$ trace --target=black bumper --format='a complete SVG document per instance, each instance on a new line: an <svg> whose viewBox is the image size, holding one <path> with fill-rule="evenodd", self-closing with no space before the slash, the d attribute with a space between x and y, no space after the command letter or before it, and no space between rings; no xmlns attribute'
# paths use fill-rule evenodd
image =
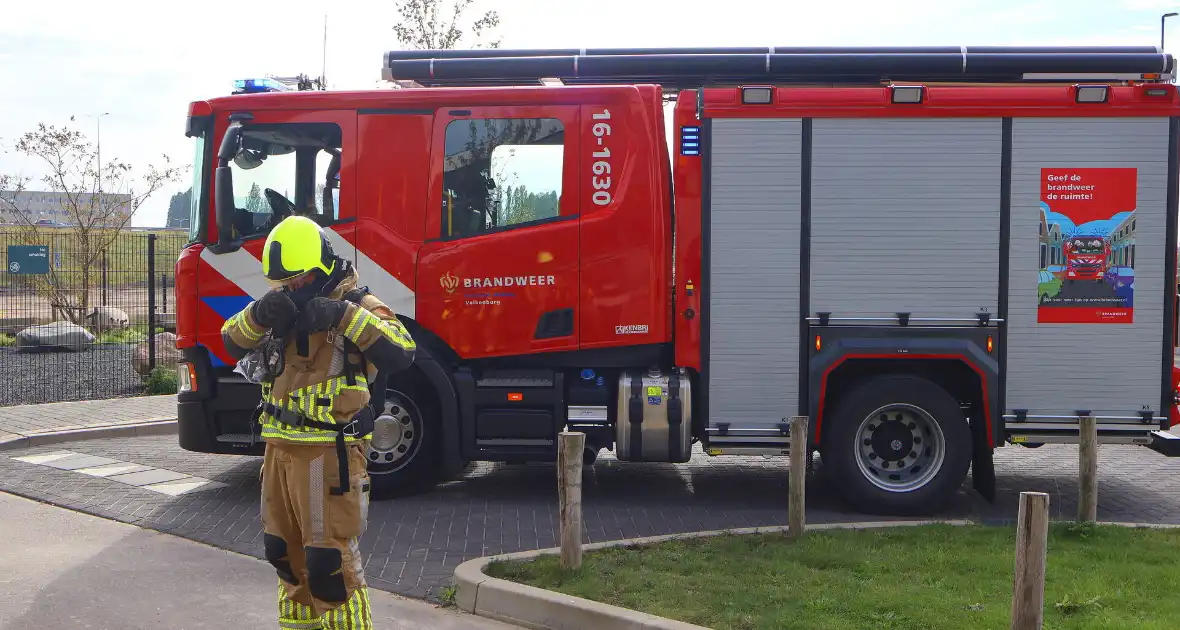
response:
<svg viewBox="0 0 1180 630"><path fill-rule="evenodd" d="M203 348L185 349L185 360L191 362L196 368L198 391L178 394L178 437L181 448L194 452L224 454L262 455L265 448L258 435L258 427L252 425L251 417L260 400L260 388L235 374L229 375L215 373Z"/></svg>

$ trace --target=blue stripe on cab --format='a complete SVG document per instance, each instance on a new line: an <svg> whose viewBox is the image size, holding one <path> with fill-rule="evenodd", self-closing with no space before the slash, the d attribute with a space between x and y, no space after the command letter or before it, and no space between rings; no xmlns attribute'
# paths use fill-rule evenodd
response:
<svg viewBox="0 0 1180 630"><path fill-rule="evenodd" d="M213 352L201 343L202 347L206 348L211 363L213 367L224 367L229 365L222 360Z"/></svg>
<svg viewBox="0 0 1180 630"><path fill-rule="evenodd" d="M201 300L224 319L228 319L246 307L253 299L248 296L206 296L201 298Z"/></svg>

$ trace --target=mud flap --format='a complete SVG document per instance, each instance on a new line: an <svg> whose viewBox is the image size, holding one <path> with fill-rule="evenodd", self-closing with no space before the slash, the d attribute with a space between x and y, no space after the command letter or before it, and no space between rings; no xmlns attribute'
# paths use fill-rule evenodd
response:
<svg viewBox="0 0 1180 630"><path fill-rule="evenodd" d="M974 489L986 500L990 503L994 503L996 495L996 479L993 456L994 450L989 446L984 423L973 423L972 429L973 441L973 450L971 474Z"/></svg>

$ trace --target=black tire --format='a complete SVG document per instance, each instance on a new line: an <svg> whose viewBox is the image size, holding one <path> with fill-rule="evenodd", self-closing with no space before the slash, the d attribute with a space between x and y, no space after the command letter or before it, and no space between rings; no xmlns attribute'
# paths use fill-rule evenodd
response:
<svg viewBox="0 0 1180 630"><path fill-rule="evenodd" d="M972 458L972 437L966 418L955 399L935 383L915 375L886 375L870 379L856 387L833 407L824 424L825 460L830 463L836 487L856 509L867 513L886 515L922 515L936 512L964 483ZM905 457L917 454L913 466L892 474L888 466L907 466L904 461L877 456L884 452L889 458L903 452ZM913 488L902 488L907 475L916 475ZM939 434L942 439L942 457L936 459ZM877 484L893 485L894 489L886 489ZM862 422L866 433L861 434Z"/></svg>
<svg viewBox="0 0 1180 630"><path fill-rule="evenodd" d="M388 434L375 431L371 437L368 458L368 470L371 482L371 497L376 500L386 499L423 493L433 488L440 481L440 431L437 425L428 424L429 420L434 420L438 418L432 397L391 389L387 393L386 408L402 424L401 435L411 434L409 438L399 439L396 444L406 446L405 452L397 453L397 447L380 450L384 443L389 443ZM386 461L391 457L395 458L392 462Z"/></svg>

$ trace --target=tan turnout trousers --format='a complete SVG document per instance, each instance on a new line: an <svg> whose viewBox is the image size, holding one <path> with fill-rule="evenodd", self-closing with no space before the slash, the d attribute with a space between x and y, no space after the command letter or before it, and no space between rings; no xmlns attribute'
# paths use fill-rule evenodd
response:
<svg viewBox="0 0 1180 630"><path fill-rule="evenodd" d="M267 558L279 573L279 627L291 630L339 629L368 630L373 629L367 589L358 542L366 527L369 501L369 478L364 457L367 441L347 444L350 476L350 491L342 495L332 495L331 489L339 486L339 468L334 444L296 444L276 441L267 441L263 463L261 511Z"/></svg>

